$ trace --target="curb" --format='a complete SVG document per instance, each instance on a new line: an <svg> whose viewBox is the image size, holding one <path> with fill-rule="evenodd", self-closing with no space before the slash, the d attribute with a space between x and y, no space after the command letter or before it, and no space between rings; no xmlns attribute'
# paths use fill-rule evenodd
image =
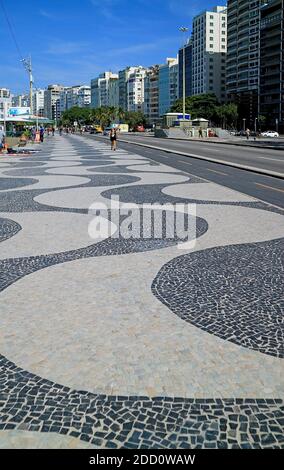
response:
<svg viewBox="0 0 284 470"><path fill-rule="evenodd" d="M265 146L260 145L264 142L259 141L258 145L251 144L247 144L236 142L231 142L233 141L228 142L220 141L195 139L189 138L184 138L176 137L178 138L171 137L169 138L164 138L164 140L172 140L172 141L176 140L186 142L195 142L195 143L199 142L207 144L207 143L212 144L229 145L239 147L248 147L258 149L258 148L265 149L270 149L280 151L284 151L284 144L283 142L283 147L279 148L271 145ZM154 136L144 136L145 138L150 137L154 138Z"/></svg>
<svg viewBox="0 0 284 470"><path fill-rule="evenodd" d="M183 152L176 150L171 150L166 148L153 146L153 145L139 143L131 141L119 139L121 143L122 142L148 148L150 148L166 152L193 158L220 164L227 166L234 167L240 169L275 177L282 179L284 179L284 173L280 173L263 169L258 168L226 161L210 158L193 154Z"/></svg>

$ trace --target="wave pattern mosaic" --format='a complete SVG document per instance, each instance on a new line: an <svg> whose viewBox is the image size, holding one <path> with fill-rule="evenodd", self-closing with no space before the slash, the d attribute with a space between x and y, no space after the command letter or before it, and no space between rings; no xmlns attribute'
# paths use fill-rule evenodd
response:
<svg viewBox="0 0 284 470"><path fill-rule="evenodd" d="M104 448L284 448L283 363L283 246L284 212L244 195L172 168L168 163L154 163L150 158L122 149L112 153L104 140L74 136L48 138L41 151L33 155L0 158L0 292L1 311L0 408L0 448L22 447L26 435L57 435L56 447L68 447L70 438L74 439L77 447ZM193 204L196 211L184 218L195 230L181 239L175 232L170 238L163 229L159 238L150 230L147 238L143 238L144 218L139 219L138 237L113 236L118 228L112 218L112 199L120 197L121 203L135 204L141 212L144 204ZM112 231L92 240L90 227L97 203L106 206L105 220ZM168 206L161 220L165 221L172 209Z"/></svg>

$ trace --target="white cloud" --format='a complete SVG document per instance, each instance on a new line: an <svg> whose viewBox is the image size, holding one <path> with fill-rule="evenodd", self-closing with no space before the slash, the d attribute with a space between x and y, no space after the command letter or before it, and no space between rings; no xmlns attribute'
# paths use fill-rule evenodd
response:
<svg viewBox="0 0 284 470"><path fill-rule="evenodd" d="M88 46L89 48L89 44L85 42L80 42L62 41L58 41L51 43L46 51L46 53L54 55L70 54L77 53L84 51Z"/></svg>

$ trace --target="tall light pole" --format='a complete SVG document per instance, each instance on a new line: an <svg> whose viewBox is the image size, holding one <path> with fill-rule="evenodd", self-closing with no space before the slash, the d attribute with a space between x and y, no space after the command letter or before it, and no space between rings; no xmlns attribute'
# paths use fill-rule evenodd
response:
<svg viewBox="0 0 284 470"><path fill-rule="evenodd" d="M186 75L185 56L186 38L186 36L185 36L189 29L186 27L180 27L179 30L181 32L184 34L183 49L183 121L185 121L185 110L186 102L185 104L186 98Z"/></svg>
<svg viewBox="0 0 284 470"><path fill-rule="evenodd" d="M25 68L29 75L30 94L30 110L31 116L33 113L33 81L32 70L32 66L31 57L28 59L22 59L22 62Z"/></svg>

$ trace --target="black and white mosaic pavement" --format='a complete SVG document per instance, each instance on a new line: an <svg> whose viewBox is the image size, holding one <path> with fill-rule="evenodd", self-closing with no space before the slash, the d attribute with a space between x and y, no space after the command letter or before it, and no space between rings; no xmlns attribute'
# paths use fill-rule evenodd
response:
<svg viewBox="0 0 284 470"><path fill-rule="evenodd" d="M192 240L196 237L202 236L208 229L207 223L204 219L198 218L192 222L189 215L185 220L187 230L184 238L179 237L178 233L174 233L172 238L168 238L166 230L166 211L163 211L162 217L163 223L161 238L155 238L152 230L148 238L143 238L143 219L141 215L141 231L136 234L132 238L126 239L120 235L116 238L111 237L87 247L60 253L56 253L48 255L34 256L23 258L17 258L0 260L0 292L12 284L23 277L39 270L59 264L85 258L104 256L108 256L123 255L133 253L145 252L164 248L188 241Z"/></svg>
<svg viewBox="0 0 284 470"><path fill-rule="evenodd" d="M88 392L71 390L67 387L53 383L22 370L14 364L2 357L0 361L0 429L9 430L14 429L47 433L53 432L74 437L89 442L98 448L170 448L174 449L219 448L284 448L283 428L284 420L284 408L282 400L268 399L187 399L176 397L116 396L96 395Z"/></svg>
<svg viewBox="0 0 284 470"><path fill-rule="evenodd" d="M28 185L34 184L38 181L37 180L30 178L16 178L18 179L10 178L0 178L0 187L1 191L6 190L18 188L21 188ZM1 193L1 199L2 197L2 193Z"/></svg>
<svg viewBox="0 0 284 470"><path fill-rule="evenodd" d="M283 293L284 277L284 237L283 239L260 243L212 248L204 251L187 254L172 260L163 267L152 284L152 290L155 296L182 319L198 327L227 341L270 355L284 358L284 319L283 315L284 301Z"/></svg>
<svg viewBox="0 0 284 470"><path fill-rule="evenodd" d="M5 218L0 217L0 242L1 242L10 238L17 234L21 229L21 226L16 222L12 220Z"/></svg>
<svg viewBox="0 0 284 470"><path fill-rule="evenodd" d="M58 437L71 436L99 448L215 448L284 448L284 406L282 398L186 398L178 396L103 395L73 389L27 371L0 355L0 431L18 430L45 433L58 433ZM215 247L183 254L163 265L153 282L152 291L157 299L178 317L212 336L216 336L229 343L278 359L283 358L283 238L265 242ZM37 196L55 191L60 188L25 190L25 186L36 183L40 180L28 177L53 175L46 172L56 160L56 147L60 148L58 159L63 157L64 142L68 143L66 162L70 151L77 156L81 166L87 169L86 183L74 187L79 188L111 186L109 190L104 190L101 195L109 200L114 195L119 195L122 202L138 203L189 203L219 205L236 205L283 213L262 203L254 202L215 202L173 197L161 191L170 184L139 184L143 164L153 165L153 173L159 171L159 165L142 158L138 171L121 164L101 145L86 145L82 139L70 136L45 145L44 153L27 157L11 164L11 168L5 168L5 175L10 177L0 179L0 241L4 241L22 230L20 224L1 215L8 212L70 212L86 214L88 210L41 204L33 199ZM172 239L166 238L164 230L161 238L139 238L133 239L109 238L84 248L44 255L1 259L0 264L0 290L2 291L27 275L52 266L86 258L125 255L153 251L173 246L181 241L175 233ZM205 218L197 217L195 237L202 237L210 228ZM130 167L133 162L128 152L121 152L121 158L130 160ZM188 182L195 184L204 181L192 176Z"/></svg>

